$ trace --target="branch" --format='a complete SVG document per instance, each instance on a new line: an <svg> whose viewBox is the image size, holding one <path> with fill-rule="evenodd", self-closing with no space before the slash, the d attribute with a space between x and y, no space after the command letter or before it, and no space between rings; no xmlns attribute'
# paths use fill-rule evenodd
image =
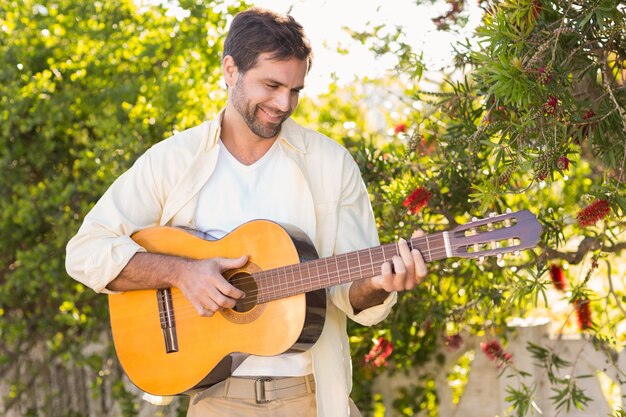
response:
<svg viewBox="0 0 626 417"><path fill-rule="evenodd" d="M604 252L611 253L618 253L625 249L626 249L626 242L622 242L609 246L604 245L602 240L595 237L586 236L580 244L576 252L563 252L553 249L541 241L540 246L543 252L542 257L549 259L561 259L566 261L570 264L575 265L580 263L588 252L600 249Z"/></svg>
<svg viewBox="0 0 626 417"><path fill-rule="evenodd" d="M620 298L616 293L614 287L611 274L611 263L607 261L606 263L607 265L607 276L609 287L609 293L614 299L616 303L618 309L621 310L623 317L626 317L626 311L622 305Z"/></svg>

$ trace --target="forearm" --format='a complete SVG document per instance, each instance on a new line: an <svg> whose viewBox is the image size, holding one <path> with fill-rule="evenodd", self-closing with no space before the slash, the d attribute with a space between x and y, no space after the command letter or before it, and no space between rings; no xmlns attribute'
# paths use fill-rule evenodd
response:
<svg viewBox="0 0 626 417"><path fill-rule="evenodd" d="M370 278L364 280L356 281L350 286L349 293L349 299L355 313L356 314L371 307L382 304L389 295L390 293L383 289L375 288Z"/></svg>
<svg viewBox="0 0 626 417"><path fill-rule="evenodd" d="M107 285L107 289L120 292L133 290L150 289L177 287L181 277L191 261L185 258L168 255L164 255L151 253L140 252L135 254L116 278Z"/></svg>

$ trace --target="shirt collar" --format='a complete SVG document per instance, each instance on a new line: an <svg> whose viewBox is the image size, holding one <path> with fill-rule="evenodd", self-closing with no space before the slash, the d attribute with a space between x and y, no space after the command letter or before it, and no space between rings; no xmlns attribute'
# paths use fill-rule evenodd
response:
<svg viewBox="0 0 626 417"><path fill-rule="evenodd" d="M301 154L306 154L306 148L304 138L305 130L289 117L283 124L277 140L286 147ZM225 110L223 108L216 116L211 124L209 131L206 149L207 151L217 144L221 133L221 125Z"/></svg>
<svg viewBox="0 0 626 417"><path fill-rule="evenodd" d="M301 154L307 154L304 138L305 130L291 118L288 118L283 124L278 138L281 142L281 144L285 144L289 148Z"/></svg>

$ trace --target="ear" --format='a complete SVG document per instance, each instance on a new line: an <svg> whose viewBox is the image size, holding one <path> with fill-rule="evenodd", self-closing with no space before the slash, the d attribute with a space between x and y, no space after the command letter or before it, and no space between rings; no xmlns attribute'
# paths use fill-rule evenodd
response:
<svg viewBox="0 0 626 417"><path fill-rule="evenodd" d="M236 82L239 74L238 69L232 56L228 55L223 58L222 66L225 82L228 87L232 87Z"/></svg>

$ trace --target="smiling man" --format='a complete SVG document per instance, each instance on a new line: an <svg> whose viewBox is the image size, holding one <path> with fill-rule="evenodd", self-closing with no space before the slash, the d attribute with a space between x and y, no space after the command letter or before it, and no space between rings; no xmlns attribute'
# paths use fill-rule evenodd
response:
<svg viewBox="0 0 626 417"><path fill-rule="evenodd" d="M235 16L225 42L222 68L229 95L225 108L213 119L163 141L149 149L126 173L117 179L88 214L76 236L67 245L66 267L71 276L99 292L111 293L150 289L178 288L203 321L225 317L246 294L223 275L229 270L244 268L252 254L240 252L240 257L195 259L149 252L130 236L153 226L173 226L194 230L206 239L218 242L244 223L260 218L298 228L322 258L379 245L368 195L356 163L345 149L328 138L291 120L312 61L312 52L302 27L291 17L254 7ZM325 320L317 340L305 349L287 351L273 356L247 355L231 364L227 378L203 384L191 398L188 416L309 416L344 417L360 415L349 398L351 383L350 351L346 331L346 317L365 325L374 325L386 317L396 300L396 291L411 289L426 275L426 268L419 252L400 240L396 254L386 258L370 277L326 288ZM271 337L279 339L285 329L273 328ZM226 343L218 337L210 343ZM255 337L242 333L236 337Z"/></svg>

